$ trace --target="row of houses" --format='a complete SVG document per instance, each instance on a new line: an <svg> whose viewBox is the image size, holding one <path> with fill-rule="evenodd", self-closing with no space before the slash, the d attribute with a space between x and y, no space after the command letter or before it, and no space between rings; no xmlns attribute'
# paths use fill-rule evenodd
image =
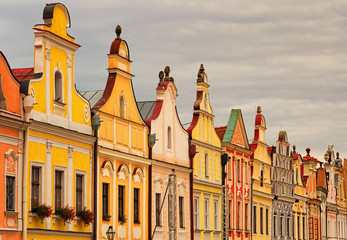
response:
<svg viewBox="0 0 347 240"><path fill-rule="evenodd" d="M111 45L108 57L108 74L105 90L80 92L76 90L74 76L75 51L80 47L67 32L71 24L68 10L62 3L46 4L43 13L43 23L34 26L34 66L30 68L12 69L1 51L0 56L0 158L2 165L0 169L0 193L4 196L0 202L0 239L75 239L254 239L304 240L309 239L347 239L347 179L347 158L343 161L330 145L324 157L325 163L310 155L310 148L304 156L296 152L295 146L291 147L285 130L280 132L275 146L267 146L265 139L267 126L260 106L255 114L254 135L252 142L248 140L241 110L232 109L226 126L214 127L214 115L210 104L209 83L203 64L198 70L192 120L187 129L182 126L176 109L175 100L178 96L174 78L168 67L159 72L155 101L137 102L132 84L131 63L128 44L121 36L121 28L117 25L115 38Z"/></svg>

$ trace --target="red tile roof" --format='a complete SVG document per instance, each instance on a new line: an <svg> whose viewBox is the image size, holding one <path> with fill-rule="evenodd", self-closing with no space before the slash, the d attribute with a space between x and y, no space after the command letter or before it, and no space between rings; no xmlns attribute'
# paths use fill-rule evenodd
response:
<svg viewBox="0 0 347 240"><path fill-rule="evenodd" d="M312 160L318 162L320 162L315 158L310 156L310 152L311 150L312 149L308 148L305 150L307 151L307 155L302 158L303 161L307 161Z"/></svg>
<svg viewBox="0 0 347 240"><path fill-rule="evenodd" d="M215 129L217 134L221 141L223 140L226 129L226 126L221 126L223 127L216 127Z"/></svg>
<svg viewBox="0 0 347 240"><path fill-rule="evenodd" d="M34 70L34 68L18 68L16 69L11 69L13 74L16 78L19 81L31 79L33 78Z"/></svg>
<svg viewBox="0 0 347 240"><path fill-rule="evenodd" d="M108 100L113 90L117 73L109 73L109 74L105 89L102 97L98 102L93 108L94 109L99 109L103 107L104 105Z"/></svg>

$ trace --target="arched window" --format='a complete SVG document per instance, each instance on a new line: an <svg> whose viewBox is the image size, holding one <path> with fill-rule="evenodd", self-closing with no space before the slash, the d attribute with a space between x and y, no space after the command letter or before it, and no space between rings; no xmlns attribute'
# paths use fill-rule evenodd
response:
<svg viewBox="0 0 347 240"><path fill-rule="evenodd" d="M264 173L263 169L261 169L260 176L260 186L263 187L264 183Z"/></svg>
<svg viewBox="0 0 347 240"><path fill-rule="evenodd" d="M172 148L172 131L170 126L169 125L167 132L167 148L170 149Z"/></svg>
<svg viewBox="0 0 347 240"><path fill-rule="evenodd" d="M63 103L63 87L62 74L60 72L56 71L55 73L54 80L54 101Z"/></svg>
<svg viewBox="0 0 347 240"><path fill-rule="evenodd" d="M124 107L125 103L124 105L125 100L124 102L124 97L122 94L120 97L120 116L121 118L125 118L125 114Z"/></svg>

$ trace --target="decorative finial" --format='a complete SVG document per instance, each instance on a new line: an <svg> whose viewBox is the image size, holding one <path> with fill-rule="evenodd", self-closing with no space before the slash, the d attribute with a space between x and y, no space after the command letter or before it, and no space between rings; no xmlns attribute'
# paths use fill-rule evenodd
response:
<svg viewBox="0 0 347 240"><path fill-rule="evenodd" d="M204 67L202 63L200 66L200 71L203 72L204 72L205 68L204 70Z"/></svg>
<svg viewBox="0 0 347 240"><path fill-rule="evenodd" d="M306 148L307 156L310 156L310 153L311 149L310 148Z"/></svg>
<svg viewBox="0 0 347 240"><path fill-rule="evenodd" d="M259 114L260 115L262 111L261 106L258 106L257 109L257 114Z"/></svg>
<svg viewBox="0 0 347 240"><path fill-rule="evenodd" d="M336 152L336 159L339 159L339 152Z"/></svg>
<svg viewBox="0 0 347 240"><path fill-rule="evenodd" d="M296 153L296 145L293 145L293 153Z"/></svg>
<svg viewBox="0 0 347 240"><path fill-rule="evenodd" d="M122 30L121 29L120 25L117 25L117 26L115 30L116 35L117 33L117 39L116 37L117 40L121 39L120 36Z"/></svg>
<svg viewBox="0 0 347 240"><path fill-rule="evenodd" d="M166 66L164 70L165 74L164 82L165 81L170 81L169 72L170 74L170 67L168 66Z"/></svg>
<svg viewBox="0 0 347 240"><path fill-rule="evenodd" d="M174 78L172 77L170 77L170 81L174 82Z"/></svg>
<svg viewBox="0 0 347 240"><path fill-rule="evenodd" d="M203 78L204 70L205 70L203 64L201 64L197 75L197 82L200 83L198 82L203 82Z"/></svg>
<svg viewBox="0 0 347 240"><path fill-rule="evenodd" d="M158 75L160 81L159 82L158 86L163 86L164 84L163 85L164 72L162 71L160 71Z"/></svg>

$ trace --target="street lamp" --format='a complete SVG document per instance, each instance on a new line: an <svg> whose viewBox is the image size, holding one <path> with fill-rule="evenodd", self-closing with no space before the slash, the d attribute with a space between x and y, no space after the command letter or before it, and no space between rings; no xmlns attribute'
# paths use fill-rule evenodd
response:
<svg viewBox="0 0 347 240"><path fill-rule="evenodd" d="M109 227L106 233L107 237L108 240L113 240L115 236L115 232L112 226L109 226Z"/></svg>

